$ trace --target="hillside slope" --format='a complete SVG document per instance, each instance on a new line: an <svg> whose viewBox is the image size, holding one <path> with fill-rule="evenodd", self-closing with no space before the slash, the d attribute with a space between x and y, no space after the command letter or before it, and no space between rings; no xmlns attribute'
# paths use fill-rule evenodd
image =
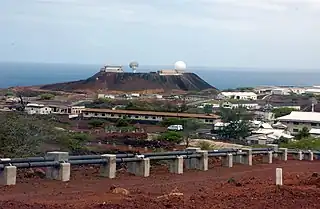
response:
<svg viewBox="0 0 320 209"><path fill-rule="evenodd" d="M122 91L126 92L133 91L156 90L170 91L171 90L194 91L198 91L215 88L206 82L197 75L193 73L185 73L181 75L170 75L162 76L156 73L121 73L103 72L99 72L91 77L85 80L71 82L52 84L42 86L41 89L59 91L94 91L98 90L115 91Z"/></svg>

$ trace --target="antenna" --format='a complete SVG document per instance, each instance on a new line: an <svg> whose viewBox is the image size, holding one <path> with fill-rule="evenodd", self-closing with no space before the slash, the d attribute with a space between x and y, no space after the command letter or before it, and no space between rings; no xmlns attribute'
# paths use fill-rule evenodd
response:
<svg viewBox="0 0 320 209"><path fill-rule="evenodd" d="M136 69L139 67L139 63L135 61L131 61L133 62L130 62L129 66L132 70L133 73L136 73Z"/></svg>

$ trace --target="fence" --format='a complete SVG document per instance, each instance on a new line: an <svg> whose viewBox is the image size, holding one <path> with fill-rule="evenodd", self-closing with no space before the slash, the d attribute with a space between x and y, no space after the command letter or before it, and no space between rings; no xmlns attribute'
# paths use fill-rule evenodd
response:
<svg viewBox="0 0 320 209"><path fill-rule="evenodd" d="M206 151L199 148L188 148L183 151L163 152L147 153L142 155L136 154L115 154L93 155L69 156L69 152L49 152L43 157L15 158L11 159L9 158L0 159L0 185L16 185L16 179L17 169L24 168L46 167L46 178L55 180L66 181L70 181L70 171L71 165L101 165L100 172L101 176L109 178L116 178L116 164L123 163L127 164L128 172L139 176L148 177L150 174L150 161L155 161L164 160L169 161L169 172L177 174L183 174L184 167L187 169L196 169L204 171L208 170L208 157L219 157L222 161L222 165L230 168L233 167L233 163L238 163L252 166L252 155L263 155L263 162L271 164L274 158L278 158L284 161L288 160L288 154L292 154L296 160L314 160L314 156L320 156L320 151L290 150L286 148L258 148L210 150Z"/></svg>

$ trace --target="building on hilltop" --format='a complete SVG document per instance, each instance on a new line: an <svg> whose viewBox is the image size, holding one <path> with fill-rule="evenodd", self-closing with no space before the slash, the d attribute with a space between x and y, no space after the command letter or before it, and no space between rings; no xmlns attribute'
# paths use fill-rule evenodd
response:
<svg viewBox="0 0 320 209"><path fill-rule="evenodd" d="M181 75L185 72L184 70L168 69L162 69L164 70L159 70L158 73L160 75Z"/></svg>
<svg viewBox="0 0 320 209"><path fill-rule="evenodd" d="M100 69L100 72L110 72L119 73L123 73L124 71L122 66L106 65Z"/></svg>

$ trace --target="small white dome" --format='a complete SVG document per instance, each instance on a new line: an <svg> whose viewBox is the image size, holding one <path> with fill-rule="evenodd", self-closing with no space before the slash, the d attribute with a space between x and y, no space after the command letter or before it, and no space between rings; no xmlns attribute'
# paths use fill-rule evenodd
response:
<svg viewBox="0 0 320 209"><path fill-rule="evenodd" d="M175 64L175 70L185 70L187 66L186 67L186 63L182 61L177 61Z"/></svg>

